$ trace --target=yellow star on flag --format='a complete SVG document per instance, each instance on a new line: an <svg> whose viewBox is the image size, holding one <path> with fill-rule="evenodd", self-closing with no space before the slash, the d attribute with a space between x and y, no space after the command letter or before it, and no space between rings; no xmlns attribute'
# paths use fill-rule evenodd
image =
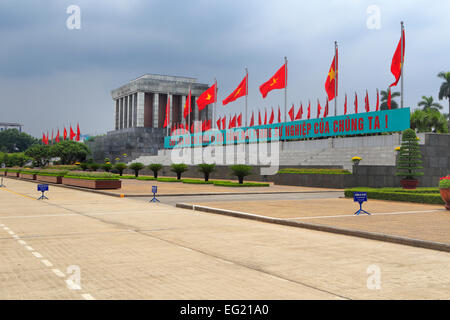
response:
<svg viewBox="0 0 450 320"><path fill-rule="evenodd" d="M206 100L210 100L211 99L211 95L209 94L207 94Z"/></svg>
<svg viewBox="0 0 450 320"><path fill-rule="evenodd" d="M329 78L330 76L330 80L331 82L334 78L335 80L335 73L333 68L331 68L329 73L328 74Z"/></svg>
<svg viewBox="0 0 450 320"><path fill-rule="evenodd" d="M271 86L275 85L277 83L277 79L279 78L273 78L273 82L269 85Z"/></svg>

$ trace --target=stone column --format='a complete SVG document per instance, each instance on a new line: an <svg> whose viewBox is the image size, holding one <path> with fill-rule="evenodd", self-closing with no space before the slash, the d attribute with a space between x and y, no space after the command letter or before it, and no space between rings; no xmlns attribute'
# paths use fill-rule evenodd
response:
<svg viewBox="0 0 450 320"><path fill-rule="evenodd" d="M186 103L187 97L187 96L182 95L181 98L181 123L182 121L183 125L186 125L187 121L187 118L184 118L184 107Z"/></svg>
<svg viewBox="0 0 450 320"><path fill-rule="evenodd" d="M119 128L119 100L117 99L114 100L115 110L115 130L118 130Z"/></svg>
<svg viewBox="0 0 450 320"><path fill-rule="evenodd" d="M137 120L136 127L144 127L144 105L145 93L143 92L137 92L137 104L136 102L137 108Z"/></svg>
<svg viewBox="0 0 450 320"><path fill-rule="evenodd" d="M123 127L123 98L119 98L118 101L119 99L119 129L122 129Z"/></svg>
<svg viewBox="0 0 450 320"><path fill-rule="evenodd" d="M133 127L137 127L137 93L134 93L133 96Z"/></svg>
<svg viewBox="0 0 450 320"><path fill-rule="evenodd" d="M128 116L128 127L133 127L133 115L134 117L133 110L133 106L132 101L133 95L129 95L128 98L128 107L129 111Z"/></svg>
<svg viewBox="0 0 450 320"><path fill-rule="evenodd" d="M154 128L158 128L159 120L159 95L158 93L154 93L153 96L153 106L152 110L153 118L153 123L152 127Z"/></svg>

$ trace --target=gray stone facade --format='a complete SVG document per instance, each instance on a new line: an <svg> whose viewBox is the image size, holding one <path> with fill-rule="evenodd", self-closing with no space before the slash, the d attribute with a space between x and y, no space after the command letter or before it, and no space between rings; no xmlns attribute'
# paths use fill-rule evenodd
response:
<svg viewBox="0 0 450 320"><path fill-rule="evenodd" d="M213 106L209 105L199 112L196 100L210 85L199 83L194 78L160 75L146 74L110 92L114 102L115 122L114 127L116 131L131 128L163 128L165 117L167 100L170 98L169 122L169 128L181 123L185 126L188 121L190 126L195 120L200 120L212 119L212 112ZM189 89L191 92L191 99L192 113L186 118L183 117L183 107L189 93Z"/></svg>

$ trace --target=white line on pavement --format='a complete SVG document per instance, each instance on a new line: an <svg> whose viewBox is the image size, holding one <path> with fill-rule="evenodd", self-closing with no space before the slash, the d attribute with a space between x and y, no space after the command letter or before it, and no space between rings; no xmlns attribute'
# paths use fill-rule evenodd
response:
<svg viewBox="0 0 450 320"><path fill-rule="evenodd" d="M43 256L39 253L35 251L31 253L37 258L42 258Z"/></svg>
<svg viewBox="0 0 450 320"><path fill-rule="evenodd" d="M58 269L52 269L52 271L57 275L55 276L61 277L65 277L65 274Z"/></svg>
<svg viewBox="0 0 450 320"><path fill-rule="evenodd" d="M48 267L52 267L53 265L50 261L46 260L41 260L42 263Z"/></svg>
<svg viewBox="0 0 450 320"><path fill-rule="evenodd" d="M25 246L25 248L29 251L34 251L34 249L30 246Z"/></svg>
<svg viewBox="0 0 450 320"><path fill-rule="evenodd" d="M88 294L81 294L82 297L86 300L95 300L95 299L92 295Z"/></svg>
<svg viewBox="0 0 450 320"><path fill-rule="evenodd" d="M319 216L307 217L303 217L285 218L288 220L297 220L312 219L329 218L333 218L354 217L358 217L357 215L351 214L345 214L343 215L339 215ZM372 216L381 215L389 215L410 214L416 214L421 213L436 212L443 211L441 210L426 210L422 211L412 211L396 212L376 213L371 213Z"/></svg>
<svg viewBox="0 0 450 320"><path fill-rule="evenodd" d="M26 242L22 240L18 240L18 244L19 243L22 245L26 245Z"/></svg>

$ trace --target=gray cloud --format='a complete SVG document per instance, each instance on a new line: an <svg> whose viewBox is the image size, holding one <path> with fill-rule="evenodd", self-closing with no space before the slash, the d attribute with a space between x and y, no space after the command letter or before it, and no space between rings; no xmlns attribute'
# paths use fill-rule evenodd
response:
<svg viewBox="0 0 450 320"><path fill-rule="evenodd" d="M339 42L340 83L339 88L339 110L343 108L343 98L346 91L351 97L356 90L361 100L367 88L372 102L377 88L383 89L394 80L390 72L390 61L400 36L399 22L404 19L406 28L405 104L414 108L422 95L433 95L436 100L440 81L436 76L439 71L448 69L448 55L450 44L446 39L450 24L447 17L450 7L448 1L379 1L375 3L367 1L322 0L313 2L295 1L187 1L85 0L81 1L3 1L0 5L0 34L2 41L0 52L0 87L1 99L0 118L5 121L23 122L27 131L40 137L41 131L79 122L83 131L96 134L111 130L113 126L113 105L110 95L111 90L145 73L180 75L196 77L202 82L211 83L216 77L219 84L219 98L223 99L239 82L244 75L244 67L250 69L249 106L255 109L285 104L283 91L272 92L267 99L262 99L257 88L282 65L284 55L289 59L288 103L312 100L314 108L318 97L325 103L324 82L332 59L334 39ZM67 17L66 9L71 3L81 6L81 30L68 30L65 25ZM370 30L366 28L367 6L377 4L381 10L381 30ZM244 102L238 101L225 107L219 106L218 114L241 112Z"/></svg>

